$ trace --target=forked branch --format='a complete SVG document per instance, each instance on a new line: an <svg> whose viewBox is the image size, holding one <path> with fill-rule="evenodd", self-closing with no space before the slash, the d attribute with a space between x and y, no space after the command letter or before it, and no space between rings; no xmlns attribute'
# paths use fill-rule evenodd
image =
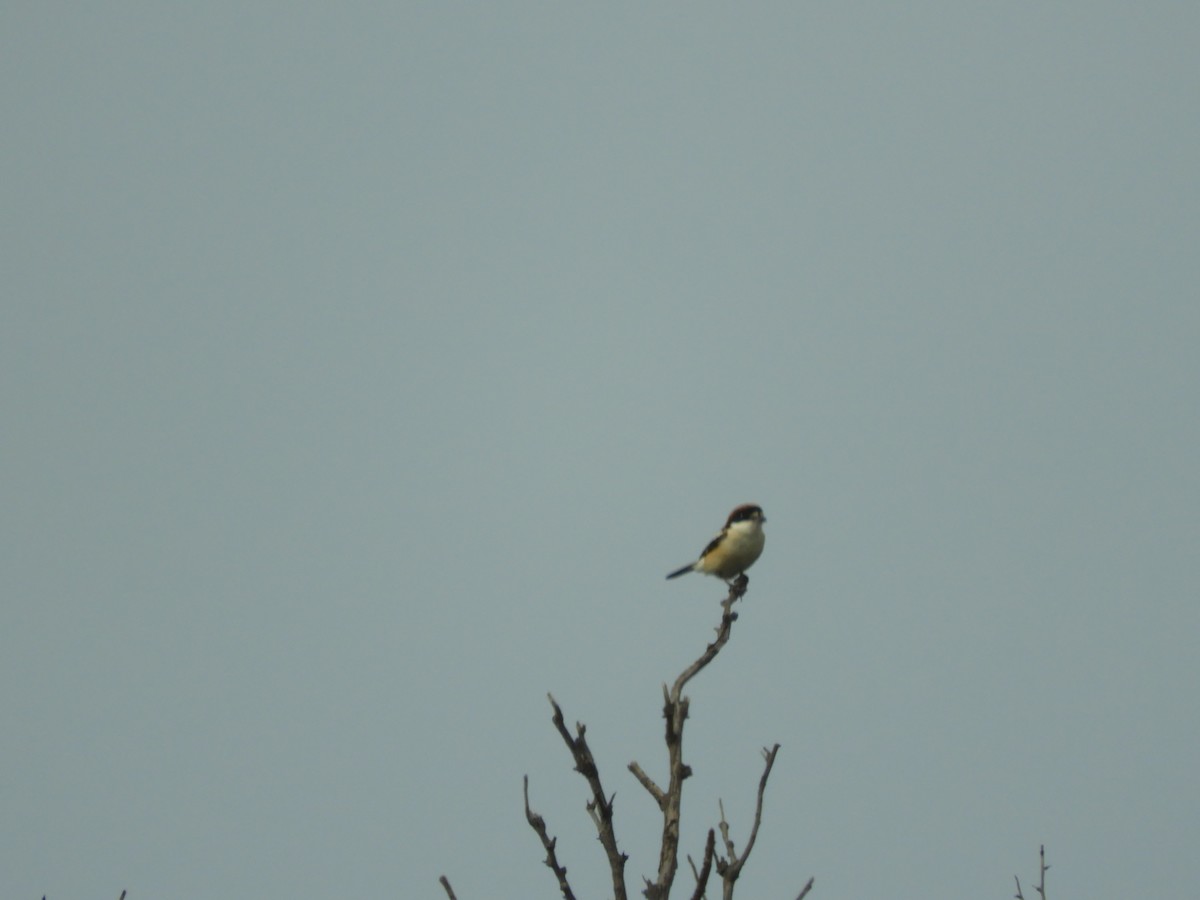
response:
<svg viewBox="0 0 1200 900"><path fill-rule="evenodd" d="M630 771L651 796L664 817L657 879L646 879L643 892L648 900L667 900L677 873L680 835L680 812L683 783L693 773L683 760L683 733L689 710L689 700L683 693L688 683L713 660L729 640L738 615L732 605L744 596L749 582L744 574L729 584L729 595L721 602L722 614L715 638L694 662L683 670L670 688L663 684L665 736L668 753L668 781L665 788L654 781L635 760L628 765ZM594 758L587 743L585 725L576 722L574 734L566 727L564 714L552 695L547 695L554 711L552 721L574 759L576 770L585 778L593 795L586 805L609 863L615 900L628 900L624 872L627 855L619 851L613 827L613 798L605 793ZM710 828L700 868L688 857L696 883L691 900L703 899L714 867L722 878L724 899L732 898L734 885L753 848L761 822L765 789L779 746L763 750L766 765L759 783L753 824L743 853L737 855L722 806L719 827L727 856L716 853L716 831ZM544 819L530 808L527 776L524 787L526 819L539 837L547 853L545 863L556 875L564 900L574 900L574 894L556 854L556 839L549 836ZM796 900L802 900L814 886L811 878ZM443 886L454 900L448 883L443 878Z"/></svg>
<svg viewBox="0 0 1200 900"><path fill-rule="evenodd" d="M721 816L719 826L727 854L725 858L718 858L716 863L717 871L723 881L723 896L728 900L733 896L734 885L754 847L761 822L764 795L767 782L780 746L776 743L771 749L763 749L765 767L759 783L754 818L749 838L741 855L737 854L734 844L729 834L729 826L724 813L723 804L720 804Z"/></svg>
<svg viewBox="0 0 1200 900"><path fill-rule="evenodd" d="M1042 900L1046 900L1045 883L1045 879L1046 873L1050 867L1045 861L1045 853L1044 844L1039 846L1039 861L1040 865L1039 882L1035 885L1035 889ZM1018 876L1014 876L1016 883L1016 889L1015 900L1025 900L1023 895L1020 881Z"/></svg>
<svg viewBox="0 0 1200 900"><path fill-rule="evenodd" d="M553 696L548 694L554 713L552 720L575 760L575 768L587 781L592 793L592 798L587 804L587 809L597 828L600 842L608 859L615 900L627 900L624 869L627 858L618 848L613 826L613 800L605 794L594 759L586 740L586 725L576 722L576 733L573 737L565 724L563 713Z"/></svg>
<svg viewBox="0 0 1200 900"><path fill-rule="evenodd" d="M714 857L715 845L715 831L710 828L708 832L704 854L701 868L698 872L689 854L688 860L693 872L696 882L696 886L692 896L692 900L703 900Z"/></svg>

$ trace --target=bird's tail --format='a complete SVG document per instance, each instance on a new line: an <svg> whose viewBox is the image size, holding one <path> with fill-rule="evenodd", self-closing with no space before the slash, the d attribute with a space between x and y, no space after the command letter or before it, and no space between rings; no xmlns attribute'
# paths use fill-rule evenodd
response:
<svg viewBox="0 0 1200 900"><path fill-rule="evenodd" d="M693 563L685 566L667 575L666 578L671 579L675 578L693 571L695 564Z"/></svg>

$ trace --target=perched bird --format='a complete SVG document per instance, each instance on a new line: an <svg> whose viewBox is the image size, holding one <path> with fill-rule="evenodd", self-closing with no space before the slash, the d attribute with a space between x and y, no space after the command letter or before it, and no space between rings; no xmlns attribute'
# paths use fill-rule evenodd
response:
<svg viewBox="0 0 1200 900"><path fill-rule="evenodd" d="M715 576L728 581L745 572L758 558L763 550L765 537L761 526L766 520L761 507L751 504L737 506L731 513L723 529L703 550L698 560L667 575L668 580L693 571Z"/></svg>

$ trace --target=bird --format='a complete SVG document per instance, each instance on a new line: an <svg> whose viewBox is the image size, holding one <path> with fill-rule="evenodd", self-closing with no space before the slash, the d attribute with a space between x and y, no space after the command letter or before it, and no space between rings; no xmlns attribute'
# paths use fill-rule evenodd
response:
<svg viewBox="0 0 1200 900"><path fill-rule="evenodd" d="M731 512L723 529L704 549L697 560L668 574L666 579L672 579L693 571L718 577L728 582L745 572L758 558L763 550L765 538L761 525L767 521L761 507L754 504L742 504Z"/></svg>

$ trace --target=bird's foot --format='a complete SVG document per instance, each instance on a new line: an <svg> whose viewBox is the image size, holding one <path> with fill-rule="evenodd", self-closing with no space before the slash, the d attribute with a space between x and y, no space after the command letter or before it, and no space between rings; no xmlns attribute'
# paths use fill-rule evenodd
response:
<svg viewBox="0 0 1200 900"><path fill-rule="evenodd" d="M730 589L730 599L740 599L747 590L749 579L745 573L742 573L735 578L725 582Z"/></svg>

